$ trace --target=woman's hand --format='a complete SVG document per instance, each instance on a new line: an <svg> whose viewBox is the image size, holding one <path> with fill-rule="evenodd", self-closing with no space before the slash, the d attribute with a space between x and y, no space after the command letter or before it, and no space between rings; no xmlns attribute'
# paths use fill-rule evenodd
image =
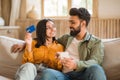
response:
<svg viewBox="0 0 120 80"><path fill-rule="evenodd" d="M31 52L32 44L32 34L31 33L27 33L26 31L25 38L26 46L28 51Z"/></svg>

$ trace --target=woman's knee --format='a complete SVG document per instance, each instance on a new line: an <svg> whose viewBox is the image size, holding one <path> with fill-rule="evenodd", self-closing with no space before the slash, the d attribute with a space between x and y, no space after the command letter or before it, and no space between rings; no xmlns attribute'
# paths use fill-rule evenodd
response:
<svg viewBox="0 0 120 80"><path fill-rule="evenodd" d="M36 72L37 70L34 64L30 63L26 63L22 65L19 70L22 70L25 71L23 70L28 71L32 71Z"/></svg>
<svg viewBox="0 0 120 80"><path fill-rule="evenodd" d="M26 67L30 67L35 68L35 65L32 63L26 63L21 66Z"/></svg>
<svg viewBox="0 0 120 80"><path fill-rule="evenodd" d="M35 66L33 65L35 64L30 63L26 63L22 65L21 65L19 69L18 68L17 72L15 76L15 80L34 80L35 76L37 75L37 71Z"/></svg>

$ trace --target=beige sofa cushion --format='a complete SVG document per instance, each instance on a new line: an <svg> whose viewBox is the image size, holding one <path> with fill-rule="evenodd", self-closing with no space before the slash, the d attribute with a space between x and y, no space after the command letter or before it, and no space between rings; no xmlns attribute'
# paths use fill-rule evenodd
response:
<svg viewBox="0 0 120 80"><path fill-rule="evenodd" d="M105 55L103 63L103 66L105 70L107 76L107 80L120 80L120 39L115 39L117 40L113 40L104 42L105 50Z"/></svg>
<svg viewBox="0 0 120 80"><path fill-rule="evenodd" d="M12 45L16 43L24 43L24 41L11 38L3 36L0 36L0 75L13 79L14 76L18 67L19 67L21 63L21 59L22 53L21 54L17 53L15 54L10 52L12 51L10 50Z"/></svg>

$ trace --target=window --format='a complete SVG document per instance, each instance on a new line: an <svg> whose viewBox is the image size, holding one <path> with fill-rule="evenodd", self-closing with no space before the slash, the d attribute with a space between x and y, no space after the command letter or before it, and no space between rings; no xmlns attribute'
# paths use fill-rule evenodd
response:
<svg viewBox="0 0 120 80"><path fill-rule="evenodd" d="M42 18L48 17L53 18L66 18L68 15L69 9L73 7L78 7L76 8L83 7L87 8L90 13L92 16L93 17L97 17L97 11L98 13L97 6L97 0L27 0L27 6L28 6L27 8L27 12L34 6L38 13L39 13L41 19Z"/></svg>
<svg viewBox="0 0 120 80"><path fill-rule="evenodd" d="M67 5L68 7L67 0L44 0L43 4L44 6L43 5L44 9L43 7L44 15L42 16L47 17L60 16L67 16L67 9L68 9Z"/></svg>
<svg viewBox="0 0 120 80"><path fill-rule="evenodd" d="M78 7L76 8L82 7L87 8L91 15L92 14L93 14L92 8L93 2L93 0L72 0L72 7Z"/></svg>
<svg viewBox="0 0 120 80"><path fill-rule="evenodd" d="M43 10L42 9L43 14L42 12L42 17L67 17L69 9L72 7L78 7L76 8L82 7L87 8L90 13L93 17L97 17L97 0L41 0L43 1L42 5L43 4L42 6Z"/></svg>

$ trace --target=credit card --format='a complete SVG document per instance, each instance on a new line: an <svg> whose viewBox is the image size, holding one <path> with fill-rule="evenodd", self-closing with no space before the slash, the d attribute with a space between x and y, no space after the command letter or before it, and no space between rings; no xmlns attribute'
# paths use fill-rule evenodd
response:
<svg viewBox="0 0 120 80"><path fill-rule="evenodd" d="M27 32L31 33L35 31L36 29L34 25L32 25L26 28L26 32Z"/></svg>

